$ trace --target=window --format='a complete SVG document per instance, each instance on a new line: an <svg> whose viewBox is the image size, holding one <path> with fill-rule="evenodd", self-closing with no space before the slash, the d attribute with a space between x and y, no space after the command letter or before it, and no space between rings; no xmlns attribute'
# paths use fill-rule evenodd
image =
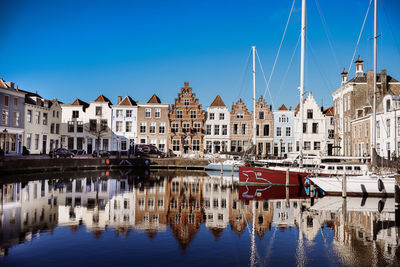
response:
<svg viewBox="0 0 400 267"><path fill-rule="evenodd" d="M149 133L154 134L156 131L156 122L150 122Z"/></svg>
<svg viewBox="0 0 400 267"><path fill-rule="evenodd" d="M303 123L303 133L307 133L307 123Z"/></svg>
<svg viewBox="0 0 400 267"><path fill-rule="evenodd" d="M74 121L68 121L68 132L74 132Z"/></svg>
<svg viewBox="0 0 400 267"><path fill-rule="evenodd" d="M184 104L185 106L189 106L190 100L188 99L184 99Z"/></svg>
<svg viewBox="0 0 400 267"><path fill-rule="evenodd" d="M123 110L119 109L117 110L116 111L116 117L123 117Z"/></svg>
<svg viewBox="0 0 400 267"><path fill-rule="evenodd" d="M277 136L281 136L281 127L277 127Z"/></svg>
<svg viewBox="0 0 400 267"><path fill-rule="evenodd" d="M188 133L190 129L190 124L188 123L183 123L182 129L184 133Z"/></svg>
<svg viewBox="0 0 400 267"><path fill-rule="evenodd" d="M4 97L4 104L5 106L9 106L9 97L10 96L6 95Z"/></svg>
<svg viewBox="0 0 400 267"><path fill-rule="evenodd" d="M376 132L377 138L380 138L380 124L378 120L376 123Z"/></svg>
<svg viewBox="0 0 400 267"><path fill-rule="evenodd" d="M224 120L225 118L225 114L223 113L219 113L219 120Z"/></svg>
<svg viewBox="0 0 400 267"><path fill-rule="evenodd" d="M259 132L260 128L259 130L260 127L258 123L256 126L256 136L259 136Z"/></svg>
<svg viewBox="0 0 400 267"><path fill-rule="evenodd" d="M192 150L195 151L200 151L200 140L193 140L192 143Z"/></svg>
<svg viewBox="0 0 400 267"><path fill-rule="evenodd" d="M264 127L263 132L264 136L269 136L270 135L269 131L270 125L269 124L265 124Z"/></svg>
<svg viewBox="0 0 400 267"><path fill-rule="evenodd" d="M172 146L173 151L180 151L180 140L178 139L173 139Z"/></svg>
<svg viewBox="0 0 400 267"><path fill-rule="evenodd" d="M102 115L102 107L96 107L96 115Z"/></svg>
<svg viewBox="0 0 400 267"><path fill-rule="evenodd" d="M132 122L131 121L127 121L125 124L125 131L127 132L131 132L132 130Z"/></svg>
<svg viewBox="0 0 400 267"><path fill-rule="evenodd" d="M362 125L359 125L359 136L361 139L362 135Z"/></svg>
<svg viewBox="0 0 400 267"><path fill-rule="evenodd" d="M219 125L214 125L214 135L219 135Z"/></svg>
<svg viewBox="0 0 400 267"><path fill-rule="evenodd" d="M132 117L132 110L126 110L126 117Z"/></svg>
<svg viewBox="0 0 400 267"><path fill-rule="evenodd" d="M60 132L60 124L56 124L56 134L59 134Z"/></svg>
<svg viewBox="0 0 400 267"><path fill-rule="evenodd" d="M171 129L173 133L177 133L179 130L179 124L177 123L172 123Z"/></svg>
<svg viewBox="0 0 400 267"><path fill-rule="evenodd" d="M357 126L354 126L354 138L358 137L357 136Z"/></svg>
<svg viewBox="0 0 400 267"><path fill-rule="evenodd" d="M178 110L176 113L176 118L181 118L179 119L183 118L183 111L182 110Z"/></svg>
<svg viewBox="0 0 400 267"><path fill-rule="evenodd" d="M82 121L78 121L77 124L77 132L82 133L83 131L83 122Z"/></svg>
<svg viewBox="0 0 400 267"><path fill-rule="evenodd" d="M389 98L386 102L386 112L389 112L390 110L390 100Z"/></svg>
<svg viewBox="0 0 400 267"><path fill-rule="evenodd" d="M108 124L107 120L103 120L105 119L101 120L101 129L102 131L107 130Z"/></svg>
<svg viewBox="0 0 400 267"><path fill-rule="evenodd" d="M72 118L79 118L79 111L72 111Z"/></svg>
<svg viewBox="0 0 400 267"><path fill-rule="evenodd" d="M195 119L196 117L196 110L191 110L190 113L190 117L191 119Z"/></svg>
<svg viewBox="0 0 400 267"><path fill-rule="evenodd" d="M35 149L38 150L39 148L39 134L35 134Z"/></svg>
<svg viewBox="0 0 400 267"><path fill-rule="evenodd" d="M27 121L30 123L32 123L32 110L27 110Z"/></svg>
<svg viewBox="0 0 400 267"><path fill-rule="evenodd" d="M48 123L48 113L43 113L43 125L47 125Z"/></svg>
<svg viewBox="0 0 400 267"><path fill-rule="evenodd" d="M35 123L40 124L40 112L36 112L35 115Z"/></svg>
<svg viewBox="0 0 400 267"><path fill-rule="evenodd" d="M156 110L155 108L155 118L160 118L161 116L161 111L158 107Z"/></svg>
<svg viewBox="0 0 400 267"><path fill-rule="evenodd" d="M328 132L328 137L329 139L333 139L334 137L334 130L333 129L329 129Z"/></svg>
<svg viewBox="0 0 400 267"><path fill-rule="evenodd" d="M238 113L236 116L237 119L243 119L244 118L244 114L242 113Z"/></svg>
<svg viewBox="0 0 400 267"><path fill-rule="evenodd" d="M89 128L91 132L93 132L97 131L97 120L95 120L91 119L90 121L89 119Z"/></svg>
<svg viewBox="0 0 400 267"><path fill-rule="evenodd" d="M215 118L215 114L213 113L209 113L209 120L214 120Z"/></svg>
<svg viewBox="0 0 400 267"><path fill-rule="evenodd" d="M304 149L307 150L311 150L311 142L307 141L305 142L304 143Z"/></svg>
<svg viewBox="0 0 400 267"><path fill-rule="evenodd" d="M387 129L386 128L387 133L387 137L390 137L390 119L387 119L386 122L386 127Z"/></svg>
<svg viewBox="0 0 400 267"><path fill-rule="evenodd" d="M299 141L296 141L296 151L299 151L300 144Z"/></svg>
<svg viewBox="0 0 400 267"><path fill-rule="evenodd" d="M53 122L50 127L50 133L53 134L54 134L55 130L55 125Z"/></svg>
<svg viewBox="0 0 400 267"><path fill-rule="evenodd" d="M211 135L211 125L206 125L206 135Z"/></svg>
<svg viewBox="0 0 400 267"><path fill-rule="evenodd" d="M313 110L312 109L308 109L307 112L307 119L313 119Z"/></svg>
<svg viewBox="0 0 400 267"><path fill-rule="evenodd" d="M151 109L150 108L146 108L145 111L145 118L151 118Z"/></svg>
<svg viewBox="0 0 400 267"><path fill-rule="evenodd" d="M200 133L201 131L201 123L194 123L194 132L196 133Z"/></svg>
<svg viewBox="0 0 400 267"><path fill-rule="evenodd" d="M320 142L314 142L314 150L320 150Z"/></svg>
<svg viewBox="0 0 400 267"><path fill-rule="evenodd" d="M288 151L289 153L292 152L292 143L289 142L288 145Z"/></svg>
<svg viewBox="0 0 400 267"><path fill-rule="evenodd" d="M222 125L222 135L227 135L228 131L227 129L227 125Z"/></svg>
<svg viewBox="0 0 400 267"><path fill-rule="evenodd" d="M121 132L122 130L122 121L116 121L116 132Z"/></svg>
<svg viewBox="0 0 400 267"><path fill-rule="evenodd" d="M160 141L159 139L159 143L158 147L160 151L165 151L165 143L166 145L165 139L161 139Z"/></svg>
<svg viewBox="0 0 400 267"><path fill-rule="evenodd" d="M19 126L19 112L14 112L14 126Z"/></svg>
<svg viewBox="0 0 400 267"><path fill-rule="evenodd" d="M31 149L31 139L32 135L31 134L27 134L27 149Z"/></svg>
<svg viewBox="0 0 400 267"><path fill-rule="evenodd" d="M370 124L366 123L365 128L365 137L368 137L369 135L369 125Z"/></svg>
<svg viewBox="0 0 400 267"><path fill-rule="evenodd" d="M234 124L233 127L233 134L236 135L238 134L238 124Z"/></svg>
<svg viewBox="0 0 400 267"><path fill-rule="evenodd" d="M286 127L286 136L291 136L291 127Z"/></svg>
<svg viewBox="0 0 400 267"><path fill-rule="evenodd" d="M165 122L161 122L159 126L159 134L164 134L165 132L165 124L166 126Z"/></svg>
<svg viewBox="0 0 400 267"><path fill-rule="evenodd" d="M146 133L146 122L141 122L140 125L140 133Z"/></svg>
<svg viewBox="0 0 400 267"><path fill-rule="evenodd" d="M265 112L261 111L259 113L259 119L262 120L264 119L264 113Z"/></svg>
<svg viewBox="0 0 400 267"><path fill-rule="evenodd" d="M318 123L313 123L312 126L312 132L313 134L317 134L318 132Z"/></svg>
<svg viewBox="0 0 400 267"><path fill-rule="evenodd" d="M14 107L17 107L18 105L18 99L16 96L14 99Z"/></svg>

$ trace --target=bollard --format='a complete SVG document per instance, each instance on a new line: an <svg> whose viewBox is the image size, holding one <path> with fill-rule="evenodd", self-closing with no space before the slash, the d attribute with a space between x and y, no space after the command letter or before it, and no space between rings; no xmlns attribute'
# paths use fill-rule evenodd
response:
<svg viewBox="0 0 400 267"><path fill-rule="evenodd" d="M347 196L347 179L346 174L344 174L342 180L342 197L346 198Z"/></svg>
<svg viewBox="0 0 400 267"><path fill-rule="evenodd" d="M289 184L289 168L287 168L286 173L286 186L290 185Z"/></svg>

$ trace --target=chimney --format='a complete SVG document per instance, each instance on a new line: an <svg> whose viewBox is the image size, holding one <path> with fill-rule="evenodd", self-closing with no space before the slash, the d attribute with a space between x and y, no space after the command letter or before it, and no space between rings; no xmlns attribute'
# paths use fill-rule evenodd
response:
<svg viewBox="0 0 400 267"><path fill-rule="evenodd" d="M359 55L357 60L355 61L356 65L356 77L362 76L364 74L363 71L363 61L360 57L360 55Z"/></svg>
<svg viewBox="0 0 400 267"><path fill-rule="evenodd" d="M321 112L325 111L324 110L323 106L321 106Z"/></svg>
<svg viewBox="0 0 400 267"><path fill-rule="evenodd" d="M122 100L122 96L118 96L117 101L117 102L119 105Z"/></svg>
<svg viewBox="0 0 400 267"><path fill-rule="evenodd" d="M348 72L344 69L346 68L344 68L341 74L342 79L342 83L341 83L342 85L346 83L348 80Z"/></svg>
<svg viewBox="0 0 400 267"><path fill-rule="evenodd" d="M184 82L184 88L187 88L185 89L189 88L189 82Z"/></svg>

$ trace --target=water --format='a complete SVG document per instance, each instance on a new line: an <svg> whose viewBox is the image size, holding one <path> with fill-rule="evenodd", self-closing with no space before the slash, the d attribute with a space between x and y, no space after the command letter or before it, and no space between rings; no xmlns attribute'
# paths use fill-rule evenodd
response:
<svg viewBox="0 0 400 267"><path fill-rule="evenodd" d="M274 187L270 188L237 186L229 177L221 180L217 175L209 175L205 173L153 174L145 176L128 173L99 173L89 172L83 173L39 175L35 177L8 177L1 188L2 203L1 207L0 244L1 249L0 266L102 266L119 265L156 266L199 266L210 265L237 266L341 266L400 266L399 230L395 225L394 199L360 198L323 197L311 202L302 188ZM379 212L378 205L384 208Z"/></svg>

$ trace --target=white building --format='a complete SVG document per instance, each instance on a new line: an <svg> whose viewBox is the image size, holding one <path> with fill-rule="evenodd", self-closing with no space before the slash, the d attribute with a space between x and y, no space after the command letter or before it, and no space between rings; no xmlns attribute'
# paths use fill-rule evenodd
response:
<svg viewBox="0 0 400 267"><path fill-rule="evenodd" d="M130 145L138 142L137 137L137 114L138 108L136 103L131 97L127 96L123 100L122 97L118 97L118 104L111 106L112 110L112 144L111 149L114 151L129 151Z"/></svg>
<svg viewBox="0 0 400 267"><path fill-rule="evenodd" d="M206 153L212 153L225 152L230 151L230 113L227 106L224 103L219 95L217 95L213 102L207 108L207 116L205 126L206 134L204 139L205 141L205 145Z"/></svg>
<svg viewBox="0 0 400 267"><path fill-rule="evenodd" d="M25 112L24 137L26 146L31 154L46 154L52 150L59 147L61 142L60 138L61 112L62 114L61 103L56 100L46 100L36 93L26 92L25 101Z"/></svg>
<svg viewBox="0 0 400 267"><path fill-rule="evenodd" d="M324 155L328 155L328 151L332 151L334 134L332 132L334 128L333 111L332 107L326 110L323 110L319 107L311 93L305 98L303 106L304 111L300 110L300 105L296 108L295 121L295 131L296 151L299 151L300 141L303 140L303 151L305 154ZM303 117L303 125L301 125L301 114Z"/></svg>

